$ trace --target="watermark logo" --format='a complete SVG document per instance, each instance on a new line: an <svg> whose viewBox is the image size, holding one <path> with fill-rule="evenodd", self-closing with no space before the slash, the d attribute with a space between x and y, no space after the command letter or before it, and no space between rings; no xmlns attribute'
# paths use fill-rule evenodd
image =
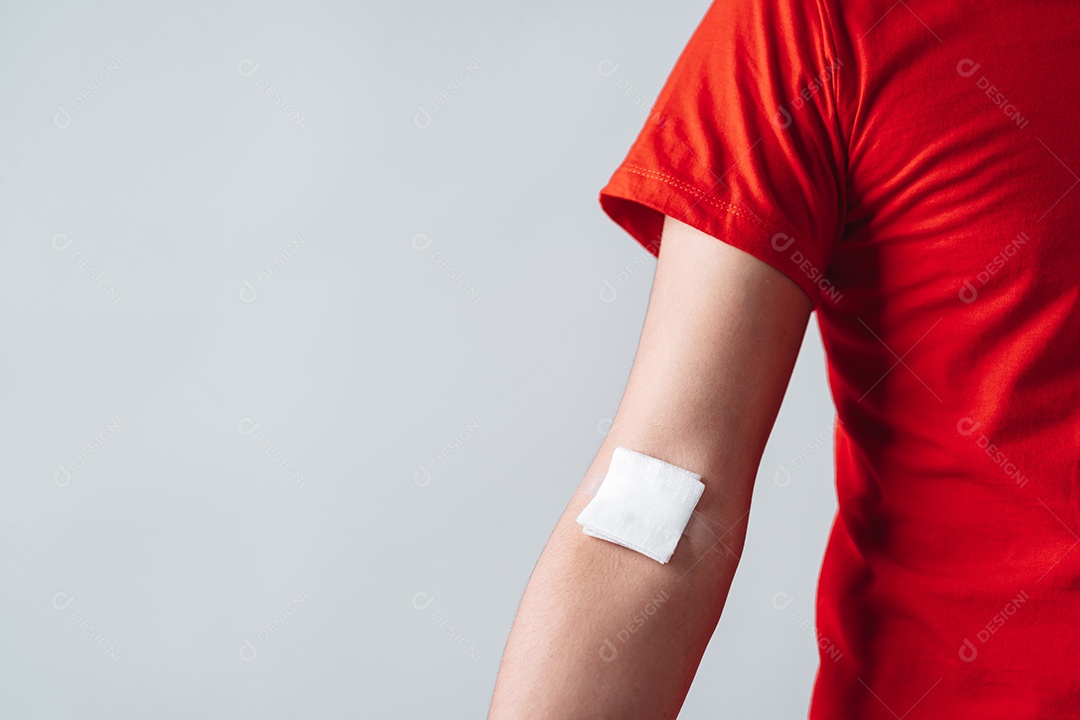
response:
<svg viewBox="0 0 1080 720"><path fill-rule="evenodd" d="M79 469L83 467L88 459L101 450L105 442L110 439L117 430L122 426L124 421L121 417L117 416L111 420L97 433L70 459L71 468ZM68 487L72 481L72 473L64 463L60 463L57 470L54 474L53 480L55 485L62 488Z"/></svg>
<svg viewBox="0 0 1080 720"><path fill-rule="evenodd" d="M424 610L434 602L434 596L421 591L414 594L412 598L412 604L415 610Z"/></svg>
<svg viewBox="0 0 1080 720"><path fill-rule="evenodd" d="M965 279L959 291L959 299L966 304L974 302L978 297L979 289L983 287L1014 257L1018 254L1020 248L1026 245L1030 239L1026 233L1022 231L986 264L985 268L977 273L974 279L978 282L978 287L969 279Z"/></svg>
<svg viewBox="0 0 1080 720"><path fill-rule="evenodd" d="M284 94L263 75L260 75L256 81L256 87L261 90L271 101L274 105L281 109L282 113L294 123L297 127L302 128L306 127L308 120ZM251 59L246 58L239 61L236 67L237 73L243 78L250 78L259 70L260 64Z"/></svg>
<svg viewBox="0 0 1080 720"><path fill-rule="evenodd" d="M605 280L599 291L599 295L601 302L608 304L615 302L618 296L618 288L624 286L629 282L632 276L645 266L646 255L642 253L638 253L614 278L614 283L610 278Z"/></svg>
<svg viewBox="0 0 1080 720"><path fill-rule="evenodd" d="M482 292L468 279L464 277L460 269L445 258L441 251L434 249L428 255L428 259L437 266L442 273L453 282L464 295L476 304L482 299ZM410 241L411 247L418 252L425 252L435 244L434 238L424 233L416 233Z"/></svg>
<svg viewBox="0 0 1080 720"><path fill-rule="evenodd" d="M290 458L273 442L264 434L260 434L254 441L256 445L282 469L286 476L293 480L298 487L303 487L307 484L308 480ZM250 438L262 424L249 417L241 417L237 423L237 430L240 435Z"/></svg>
<svg viewBox="0 0 1080 720"><path fill-rule="evenodd" d="M104 292L106 296L115 303L119 303L121 299L121 293L108 278L104 276L100 269L84 257L83 253L76 248L68 255L68 259L79 268L82 273ZM63 253L69 249L75 242L75 238L63 233L56 233L51 240L51 246L55 251Z"/></svg>
<svg viewBox="0 0 1080 720"><path fill-rule="evenodd" d="M784 105L779 106L774 114L773 120L781 130L785 130L793 124L794 119L791 109L797 112L818 93L835 75L844 62L837 57L834 62L824 68L820 74L799 90L790 104L791 110Z"/></svg>
<svg viewBox="0 0 1080 720"><path fill-rule="evenodd" d="M606 436L613 424L613 418L605 417L598 420L597 425L596 425L598 433L602 436Z"/></svg>
<svg viewBox="0 0 1080 720"><path fill-rule="evenodd" d="M485 423L480 416L475 416L472 420L468 421L463 428L440 449L431 459L429 463L432 467L438 469L444 466L449 459L462 448L465 442L472 438L475 433ZM418 487L424 488L431 484L433 475L425 464L421 463L414 474L414 484Z"/></svg>
<svg viewBox="0 0 1080 720"><path fill-rule="evenodd" d="M975 84L978 89L982 90L992 103L1002 111L1005 116L1013 121L1018 129L1022 129L1028 127L1029 119L1022 116L1016 106L984 75L980 75ZM957 64L956 68L959 75L964 78L970 78L981 68L981 64L969 58L962 58Z"/></svg>
<svg viewBox="0 0 1080 720"><path fill-rule="evenodd" d="M265 645L277 631L281 629L290 618L298 612L300 606L306 603L310 599L306 592L300 591L296 597L288 602L281 611L275 614L256 634L256 640ZM258 657L258 648L249 638L245 638L238 651L238 655L243 662L250 663Z"/></svg>
<svg viewBox="0 0 1080 720"><path fill-rule="evenodd" d="M305 233L301 232L291 241L261 270L255 276L255 280L260 286L265 285L284 268L286 264L298 253L301 246L307 245L309 238ZM241 301L249 304L255 302L258 296L258 288L249 280L245 278L239 291L239 296Z"/></svg>
<svg viewBox="0 0 1080 720"><path fill-rule="evenodd" d="M981 646L985 646L994 635L1007 622L1030 597L1026 591L1022 591L1003 606L1002 610L993 616L994 617L975 633L975 637ZM967 663L973 662L978 657L979 647L969 638L965 638L959 648L958 653L961 660Z"/></svg>
<svg viewBox="0 0 1080 720"><path fill-rule="evenodd" d="M610 637L604 639L599 647L598 652L600 659L605 662L613 662L619 655L619 646L623 645L657 613L659 609L670 597L666 590L662 590L650 599L640 611L616 633L614 640L618 642L618 646Z"/></svg>
<svg viewBox="0 0 1080 720"><path fill-rule="evenodd" d="M64 610L74 602L74 596L62 591L59 591L52 596L52 606L57 610Z"/></svg>
<svg viewBox="0 0 1080 720"><path fill-rule="evenodd" d="M1024 487L1028 482L1028 478L1014 462L985 434L980 433L974 439L976 446L983 451L991 460L997 466L1020 487ZM956 426L957 432L964 437L971 437L975 435L981 423L969 416L959 418Z"/></svg>
<svg viewBox="0 0 1080 720"><path fill-rule="evenodd" d="M91 98L95 96L124 64L122 58L114 58L101 69L79 92L70 102L70 112L64 104L59 105L53 119L54 126L61 130L71 127L73 117L72 113L76 113L82 109Z"/></svg>
<svg viewBox="0 0 1080 720"><path fill-rule="evenodd" d="M79 608L75 607L71 612L70 619L109 657L115 662L119 660L123 655L113 643ZM63 591L58 591L51 596L51 606L58 611L66 611L75 601L75 596Z"/></svg>
<svg viewBox="0 0 1080 720"><path fill-rule="evenodd" d="M835 422L823 427L816 435L812 437L802 449L786 463L780 464L773 476L773 481L776 486L782 488L787 487L791 484L793 475L787 466L790 465L797 469L800 468L822 448L828 447L828 443L834 432L836 423L843 424L837 416Z"/></svg>
<svg viewBox="0 0 1080 720"><path fill-rule="evenodd" d="M616 87L624 93L631 101L636 106L644 106L647 101L647 97L641 90L631 83L628 78L620 74L615 80ZM603 78L610 78L616 75L621 65L610 59L606 58L599 61L596 67L597 73Z"/></svg>
<svg viewBox="0 0 1080 720"><path fill-rule="evenodd" d="M817 630L810 618L805 615L797 606L791 612L789 616L791 620L804 630L809 637L815 640L821 652L821 657L828 657L836 663L844 656L839 649L829 638ZM788 593L780 591L771 596L771 604L777 611L786 611L795 601L795 597Z"/></svg>
<svg viewBox="0 0 1080 720"><path fill-rule="evenodd" d="M466 64L464 69L457 73L449 82L430 102L431 112L424 104L419 105L413 119L413 124L419 129L423 130L429 128L433 122L433 113L441 111L453 97L457 95L470 80L474 78L481 68L483 64L479 57Z"/></svg>
<svg viewBox="0 0 1080 720"><path fill-rule="evenodd" d="M792 251L786 256L802 273L808 277L821 292L823 299L827 299L838 304L842 299L842 294L825 275L825 273L814 265L812 261L797 248L791 249L795 242L795 238L787 233L777 232L771 237L771 246L778 252L785 253L790 249Z"/></svg>
<svg viewBox="0 0 1080 720"><path fill-rule="evenodd" d="M435 606L429 616L432 622L439 626L440 630L463 651L463 653L475 662L481 658L482 654L475 645L439 608ZM412 595L410 602L412 607L419 612L424 612L435 603L436 597L424 591L418 591Z"/></svg>

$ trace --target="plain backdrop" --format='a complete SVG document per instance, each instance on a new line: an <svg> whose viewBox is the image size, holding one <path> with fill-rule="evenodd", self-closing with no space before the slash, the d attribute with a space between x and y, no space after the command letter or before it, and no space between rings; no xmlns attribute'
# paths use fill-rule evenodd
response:
<svg viewBox="0 0 1080 720"><path fill-rule="evenodd" d="M485 714L503 646L525 583L559 513L593 457L622 394L644 315L656 261L601 212L596 197L643 124L652 101L708 3L562 0L272 3L165 0L158 2L4 3L0 16L0 408L0 718L479 718ZM812 621L817 574L834 511L831 404L817 325L813 321L758 476L746 548L725 613L684 707L683 718L805 718L818 657Z"/></svg>

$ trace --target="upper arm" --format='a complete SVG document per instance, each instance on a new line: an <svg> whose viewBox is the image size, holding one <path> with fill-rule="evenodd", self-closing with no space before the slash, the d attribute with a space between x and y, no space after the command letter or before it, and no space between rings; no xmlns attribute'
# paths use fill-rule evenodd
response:
<svg viewBox="0 0 1080 720"><path fill-rule="evenodd" d="M697 508L707 516L726 523L747 514L754 476L788 383L806 329L812 303L805 291L783 272L748 253L670 217L665 217L657 268L641 336L625 392L605 444L594 463L594 471L602 473L615 446L620 444L700 473L706 488Z"/></svg>
<svg viewBox="0 0 1080 720"><path fill-rule="evenodd" d="M620 407L579 491L571 498L530 579L506 649L490 717L578 717L675 718L725 603L744 539L752 485L760 455L787 384L811 308L810 298L790 277L754 256L669 217L663 225L658 265L640 341ZM607 471L614 448L620 445L699 473L705 488L695 510L707 524L693 521L667 564L658 563L628 548L584 534L575 519L590 498L586 488Z"/></svg>

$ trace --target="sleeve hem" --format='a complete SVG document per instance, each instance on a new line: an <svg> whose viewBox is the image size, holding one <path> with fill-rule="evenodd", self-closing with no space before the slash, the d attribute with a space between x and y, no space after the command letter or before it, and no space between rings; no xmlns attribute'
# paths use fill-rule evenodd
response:
<svg viewBox="0 0 1080 720"><path fill-rule="evenodd" d="M623 163L599 193L599 202L604 212L655 257L659 255L664 215L670 216L755 257L780 271L799 286L810 299L813 311L817 309L821 300L821 291L815 281L821 278L811 260L796 248L793 252L788 244L781 250L772 242L781 231L772 228L745 210L712 197L700 189L665 173L630 163Z"/></svg>

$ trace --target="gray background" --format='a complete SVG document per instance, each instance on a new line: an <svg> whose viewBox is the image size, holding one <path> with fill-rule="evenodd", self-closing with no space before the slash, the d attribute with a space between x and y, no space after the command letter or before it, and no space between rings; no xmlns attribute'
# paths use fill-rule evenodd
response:
<svg viewBox="0 0 1080 720"><path fill-rule="evenodd" d="M595 197L639 131L654 97L708 3L572 2L561 0L279 4L167 1L5 5L0 20L0 139L2 499L0 509L0 716L7 718L228 718L483 717L517 601L549 532L600 443L621 395L641 328L655 261L601 212ZM818 657L811 619L817 574L833 511L830 402L818 332L813 321L759 474L746 549L723 619L701 666L682 717L804 718Z"/></svg>

